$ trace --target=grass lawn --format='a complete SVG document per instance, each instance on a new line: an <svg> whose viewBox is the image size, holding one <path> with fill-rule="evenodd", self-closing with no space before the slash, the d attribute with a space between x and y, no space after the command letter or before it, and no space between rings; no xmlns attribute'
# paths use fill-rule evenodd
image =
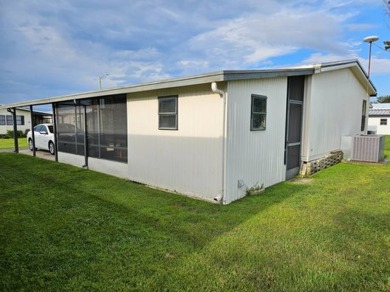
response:
<svg viewBox="0 0 390 292"><path fill-rule="evenodd" d="M342 163L314 175L310 183L285 182L269 188L259 196L251 196L226 206L212 204L149 188L110 176L32 157L10 153L0 153L0 291L72 290L83 291L87 290L116 291L130 290L213 291L327 291L331 290L376 291L390 291L390 165L356 164Z"/></svg>
<svg viewBox="0 0 390 292"><path fill-rule="evenodd" d="M0 139L0 149L13 149L14 147L14 139ZM27 141L26 138L18 138L18 141L19 147L28 147Z"/></svg>
<svg viewBox="0 0 390 292"><path fill-rule="evenodd" d="M390 135L386 136L385 137L385 144L384 148L385 148L384 152L385 158L388 158L386 159L390 160Z"/></svg>

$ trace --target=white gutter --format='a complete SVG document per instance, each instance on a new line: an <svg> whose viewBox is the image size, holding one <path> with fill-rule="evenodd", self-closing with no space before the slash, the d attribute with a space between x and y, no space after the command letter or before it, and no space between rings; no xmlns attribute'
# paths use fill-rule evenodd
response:
<svg viewBox="0 0 390 292"><path fill-rule="evenodd" d="M222 90L218 89L217 83L212 81L211 86L211 90L215 93L219 94L222 99L223 97L223 119L222 140L222 144L223 142L222 149L222 190L221 195L216 196L214 199L216 202L224 204L225 202L225 193L226 185L225 187L226 177L226 153L227 153L226 149L227 145L226 141L227 133L227 113L226 115L227 109L227 93L226 93Z"/></svg>
<svg viewBox="0 0 390 292"><path fill-rule="evenodd" d="M307 121L310 121L311 108L312 88L312 76L307 76L305 79L304 88L303 111L303 123L302 128L301 149L302 155L301 160L305 162L308 162L310 157L311 149L310 144L311 146L310 135L309 136L311 124Z"/></svg>
<svg viewBox="0 0 390 292"><path fill-rule="evenodd" d="M220 94L221 98L224 98L225 92L222 90L218 89L217 84L216 82L212 82L211 84L211 88L214 93L216 93Z"/></svg>

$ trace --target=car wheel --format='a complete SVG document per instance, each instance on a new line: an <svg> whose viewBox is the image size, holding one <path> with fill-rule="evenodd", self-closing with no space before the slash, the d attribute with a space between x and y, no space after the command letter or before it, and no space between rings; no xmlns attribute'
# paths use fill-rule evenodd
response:
<svg viewBox="0 0 390 292"><path fill-rule="evenodd" d="M32 139L29 139L29 144L28 142L29 146L30 151L31 151L35 150L33 148L33 143Z"/></svg>
<svg viewBox="0 0 390 292"><path fill-rule="evenodd" d="M49 151L53 156L55 154L55 150L54 143L53 142L49 142Z"/></svg>

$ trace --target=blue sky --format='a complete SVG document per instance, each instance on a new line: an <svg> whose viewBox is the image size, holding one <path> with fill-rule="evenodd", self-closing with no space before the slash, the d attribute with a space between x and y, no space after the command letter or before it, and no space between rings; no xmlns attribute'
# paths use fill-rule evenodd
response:
<svg viewBox="0 0 390 292"><path fill-rule="evenodd" d="M45 1L41 0L0 0L0 104L62 95L98 89L98 78L107 72L111 74L102 80L103 87L107 88L222 70L243 69L259 69L300 65L357 58L365 69L368 64L368 44L361 41L365 36L376 35L381 39L372 46L371 77L378 91L378 96L390 94L390 51L383 51L383 40L390 40L390 16L386 12L383 0L308 0L304 1L298 0L214 0L112 0L108 1L72 0Z"/></svg>

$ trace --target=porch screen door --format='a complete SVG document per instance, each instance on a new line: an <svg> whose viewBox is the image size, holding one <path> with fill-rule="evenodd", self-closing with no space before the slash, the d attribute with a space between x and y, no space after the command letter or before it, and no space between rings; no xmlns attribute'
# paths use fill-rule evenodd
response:
<svg viewBox="0 0 390 292"><path fill-rule="evenodd" d="M286 179L289 179L295 176L299 173L301 156L301 147L302 125L303 108L304 90L304 86L305 76L294 76L288 77L287 106L286 128L285 153L285 162L287 171L286 175Z"/></svg>

